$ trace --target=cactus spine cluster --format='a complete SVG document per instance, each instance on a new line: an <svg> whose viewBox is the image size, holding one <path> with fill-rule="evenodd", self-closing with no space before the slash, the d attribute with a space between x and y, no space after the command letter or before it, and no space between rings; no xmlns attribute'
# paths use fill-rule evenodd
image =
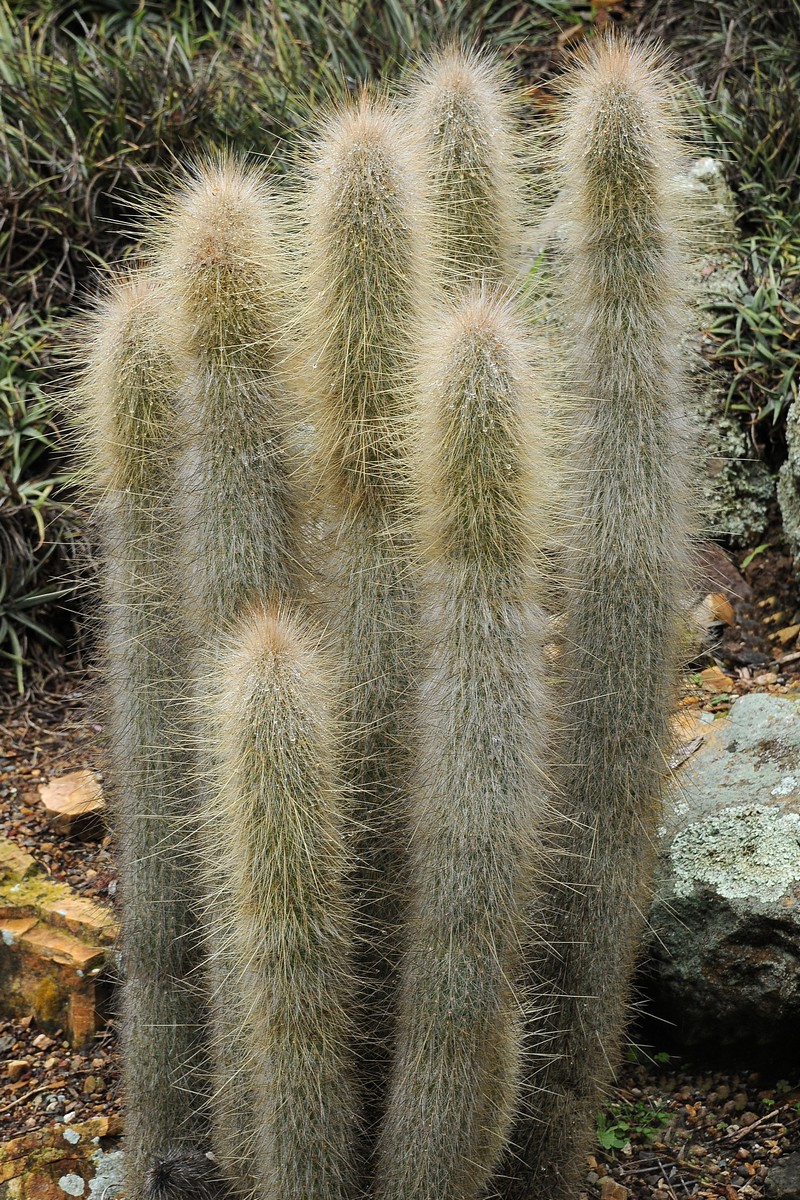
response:
<svg viewBox="0 0 800 1200"><path fill-rule="evenodd" d="M476 1200L489 1192L563 1200L574 1192L601 1090L618 1051L648 881L676 659L687 537L675 173L681 163L667 76L647 52L615 40L595 44L564 85L552 278L561 301L565 397L542 402L542 379L553 376L514 289L523 242L525 183L507 83L488 59L450 49L424 68L401 103L362 94L322 121L296 190L279 201L259 173L223 157L199 167L153 225L147 272L116 290L94 322L82 391L106 531L108 623L129 972L123 998L132 1200L230 1194L267 1200ZM554 412L570 415L565 483L552 502ZM150 923L162 932L145 987L141 954Z"/></svg>

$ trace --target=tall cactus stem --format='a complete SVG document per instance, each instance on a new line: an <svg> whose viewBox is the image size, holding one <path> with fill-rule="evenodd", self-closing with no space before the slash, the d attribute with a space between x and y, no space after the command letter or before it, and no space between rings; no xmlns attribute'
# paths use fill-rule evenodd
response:
<svg viewBox="0 0 800 1200"><path fill-rule="evenodd" d="M195 676L197 718L193 738L197 751L198 793L212 792L219 786L219 765L205 740L201 718L208 656L213 644L247 606L263 595L293 596L302 586L296 531L295 469L286 432L291 408L284 373L287 292L281 210L259 170L223 157L201 164L178 191L153 236L153 260L165 294L165 316L174 337L182 369L181 418L184 453L180 463L182 497L181 566L187 622L194 636L195 655L187 669ZM256 1185L256 1165L248 1155L254 1141L252 1079L242 1054L248 1017L236 984L241 965L228 954L229 940L217 922L210 922L207 949L213 1059L212 1078L214 1149L225 1177L233 1188L248 1195ZM199 844L204 858L218 861L216 833L205 821Z"/></svg>
<svg viewBox="0 0 800 1200"><path fill-rule="evenodd" d="M480 1196L504 1146L517 1099L524 997L519 987L525 923L550 816L549 791L542 767L548 727L548 701L541 660L545 623L541 607L537 544L546 524L543 470L534 431L537 395L529 364L529 349L509 302L480 291L464 299L428 346L419 389L419 445L414 476L420 509L419 538L424 576L421 605L424 658L417 715L418 761L411 791L411 900L402 977L396 1065L380 1147L376 1193L381 1200L454 1200Z"/></svg>
<svg viewBox="0 0 800 1200"><path fill-rule="evenodd" d="M177 619L172 575L175 555L174 513L175 381L173 364L159 329L160 301L155 284L145 275L117 280L87 326L87 366L79 390L87 469L97 494L99 523L104 552L105 657L108 688L112 786L115 798L123 920L122 948L124 979L121 994L121 1036L126 1107L125 1156L128 1195L142 1196L153 1158L176 1147L201 1145L206 1133L200 1100L207 1074L201 1044L205 1015L198 982L199 947L194 864L187 850L187 830L194 808L188 758L182 746L182 702L185 698L182 631Z"/></svg>
<svg viewBox="0 0 800 1200"><path fill-rule="evenodd" d="M673 90L665 70L651 53L620 38L594 43L566 82L560 137L561 213L564 242L555 281L563 302L575 402L570 475L569 587L563 660L566 743L562 749L561 803L573 834L561 884L551 892L553 952L543 966L544 990L551 996L550 1032L538 1049L552 1055L529 1114L520 1125L518 1154L513 1158L511 1196L564 1200L577 1194L598 1106L620 1054L634 963L646 913L680 642L679 631L689 543L687 441L683 412L686 352L680 341L684 326L679 173L682 155L676 134Z"/></svg>
<svg viewBox="0 0 800 1200"><path fill-rule="evenodd" d="M346 671L343 682L344 770L353 798L356 869L352 883L360 898L361 922L359 973L364 982L361 1028L366 1103L370 1122L379 1118L391 1034L398 933L405 900L405 783L408 772L409 739L405 709L414 663L411 601L412 583L408 546L407 478L403 444L407 420L409 379L423 279L424 222L413 157L404 125L387 104L365 96L327 119L308 167L305 193L307 306L304 318L309 411L317 436L312 465L313 487L320 506L320 524L330 532L327 572L328 615Z"/></svg>

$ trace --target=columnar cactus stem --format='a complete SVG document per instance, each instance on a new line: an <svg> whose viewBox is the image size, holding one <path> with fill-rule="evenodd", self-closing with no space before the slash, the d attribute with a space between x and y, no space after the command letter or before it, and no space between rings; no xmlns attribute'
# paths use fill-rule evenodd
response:
<svg viewBox="0 0 800 1200"><path fill-rule="evenodd" d="M353 798L356 871L353 882L359 898L362 923L359 974L363 980L362 1053L370 1119L379 1114L388 1040L391 1036L398 928L403 918L407 829L404 807L409 751L408 725L404 713L415 658L411 622L411 580L407 528L407 484L403 448L407 419L409 378L420 302L423 233L415 166L403 124L387 105L362 98L325 123L310 168L305 197L308 301L304 316L310 415L318 436L313 465L314 485L331 541L328 558L329 619L338 638L344 668L343 695L346 776Z"/></svg>
<svg viewBox="0 0 800 1200"><path fill-rule="evenodd" d="M502 1150L517 1098L523 1004L520 992L521 942L548 819L548 791L540 765L547 738L547 700L541 658L545 624L539 604L536 542L544 524L543 473L535 429L536 394L528 362L529 350L508 303L480 292L464 300L429 345L418 394L419 444L415 475L421 513L423 675L417 713L418 757L411 793L410 913L402 975L397 1059L379 1151L377 1194L380 1200L459 1200L480 1195Z"/></svg>
<svg viewBox="0 0 800 1200"><path fill-rule="evenodd" d="M206 689L207 650L249 604L266 595L292 596L299 586L293 470L284 430L290 410L284 378L286 290L278 206L257 170L223 159L203 164L174 198L154 237L154 261L166 295L165 312L182 366L181 421L186 452L181 463L183 507L182 550L184 602L197 653L189 667L198 679L199 703ZM212 1009L214 1149L230 1184L246 1194L256 1185L255 1166L249 1154L255 1137L251 1079L241 1050L248 1014L241 1006L237 979L242 965L229 955L224 922L214 914L208 925ZM200 787L205 793L218 787L218 768L199 723L195 733ZM204 858L217 862L217 831L206 822L200 838Z"/></svg>
<svg viewBox="0 0 800 1200"><path fill-rule="evenodd" d="M195 864L187 851L187 830L194 804L188 756L182 748L182 701L185 697L182 640L172 576L174 559L175 380L170 357L159 330L159 298L152 282L143 276L116 282L88 327L87 365L80 391L88 470L97 490L100 525L105 555L105 649L109 699L109 723L123 909L121 1023L126 1120L126 1170L128 1195L142 1197L152 1159L172 1147L202 1143L205 1131L200 1109L206 1070L201 1043L205 1016L196 977L199 958Z"/></svg>
<svg viewBox="0 0 800 1200"><path fill-rule="evenodd" d="M445 286L453 290L485 280L500 284L515 278L519 270L523 186L514 121L512 94L496 62L487 56L454 48L439 53L421 71L410 94L410 120L421 145L423 165L430 183L431 219L436 239L436 252Z"/></svg>
<svg viewBox="0 0 800 1200"><path fill-rule="evenodd" d="M356 1193L355 1146L358 1124L355 1081L352 1070L352 1012L347 1007L353 995L353 922L344 889L346 861L343 794L337 780L338 752L332 716L332 672L311 634L284 611L257 606L235 629L220 662L211 715L225 787L205 807L217 831L226 887L219 901L233 906L229 923L232 956L240 970L228 983L240 989L248 1026L241 1032L249 1051L254 1082L257 1195L285 1200L352 1200Z"/></svg>
<svg viewBox="0 0 800 1200"><path fill-rule="evenodd" d="M566 85L560 156L565 243L556 278L569 338L571 372L576 398L570 489L572 522L567 560L570 580L564 650L565 742L560 801L573 831L572 856L564 859L563 885L552 892L554 950L544 968L544 989L553 996L549 1042L539 1046L553 1055L512 1163L513 1196L561 1200L576 1196L602 1093L619 1058L633 967L647 906L677 664L682 588L687 576L687 440L683 420L684 366L679 191L680 148L673 129L673 100L667 76L649 53L619 39L592 46Z"/></svg>

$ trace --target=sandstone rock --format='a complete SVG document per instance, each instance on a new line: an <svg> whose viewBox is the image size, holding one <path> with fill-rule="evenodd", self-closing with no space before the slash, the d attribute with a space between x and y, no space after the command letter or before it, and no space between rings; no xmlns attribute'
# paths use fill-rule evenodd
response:
<svg viewBox="0 0 800 1200"><path fill-rule="evenodd" d="M107 951L103 946L91 945L68 933L48 926L34 917L0 918L0 1014L14 1016L32 1013L41 1027L51 1030L62 1028L74 1047L89 1045L102 1019L102 1012L108 990L107 973Z"/></svg>
<svg viewBox="0 0 800 1200"><path fill-rule="evenodd" d="M684 1042L779 1047L797 1039L796 1018L800 1002L800 702L781 696L753 694L737 699L728 718L706 723L684 712L682 729L686 745L702 740L685 758L675 755L674 784L666 806L661 837L656 896L649 915L652 932L648 947L651 976L650 990L660 1010L676 1023Z"/></svg>
<svg viewBox="0 0 800 1200"><path fill-rule="evenodd" d="M4 1067L4 1072L7 1078L11 1082L16 1082L30 1067L30 1061L26 1059L20 1059L18 1060L11 1060L6 1063Z"/></svg>
<svg viewBox="0 0 800 1200"><path fill-rule="evenodd" d="M13 842L5 838L0 838L0 879L18 881L25 879L36 872L38 868L34 858Z"/></svg>
<svg viewBox="0 0 800 1200"><path fill-rule="evenodd" d="M712 666L701 671L700 676L702 681L702 685L705 690L714 693L726 693L730 691L733 685L733 681L729 675L726 675L718 666Z"/></svg>
<svg viewBox="0 0 800 1200"><path fill-rule="evenodd" d="M121 1123L117 1118L98 1117L66 1128L63 1124L56 1124L4 1143L0 1148L0 1200L64 1200L67 1195L99 1198L104 1195L110 1200L121 1191L121 1153L117 1148L117 1140L121 1131Z"/></svg>
<svg viewBox="0 0 800 1200"><path fill-rule="evenodd" d="M40 801L59 832L71 837L82 838L101 836L104 831L107 807L100 784L93 772L86 770L79 770L57 778L39 788Z"/></svg>
<svg viewBox="0 0 800 1200"><path fill-rule="evenodd" d="M609 1176L605 1176L599 1179L599 1190L601 1200L628 1200L629 1194L629 1190Z"/></svg>
<svg viewBox="0 0 800 1200"><path fill-rule="evenodd" d="M0 1014L21 1018L32 1013L44 1029L63 1028L75 1047L89 1043L100 1023L109 987L109 971L113 969L112 949L118 930L111 912L38 871L35 861L11 843L0 839L0 879Z"/></svg>

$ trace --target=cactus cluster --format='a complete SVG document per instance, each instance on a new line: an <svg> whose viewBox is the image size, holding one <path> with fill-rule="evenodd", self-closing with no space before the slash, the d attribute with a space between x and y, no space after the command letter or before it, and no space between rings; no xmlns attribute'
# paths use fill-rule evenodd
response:
<svg viewBox="0 0 800 1200"><path fill-rule="evenodd" d="M675 675L689 532L682 403L680 137L670 76L652 53L620 39L595 42L567 74L549 169L558 194L549 215L548 283L559 317L546 338L535 328L523 283L532 232L530 153L510 79L487 55L449 48L416 72L398 95L362 93L321 119L289 184L224 155L196 165L149 223L137 272L118 276L87 320L77 396L104 551L104 639L124 910L122 1016L129 1200L216 1196L296 1200L474 1200L486 1195L564 1200L574 1195L596 1108L618 1053L648 885Z"/></svg>

